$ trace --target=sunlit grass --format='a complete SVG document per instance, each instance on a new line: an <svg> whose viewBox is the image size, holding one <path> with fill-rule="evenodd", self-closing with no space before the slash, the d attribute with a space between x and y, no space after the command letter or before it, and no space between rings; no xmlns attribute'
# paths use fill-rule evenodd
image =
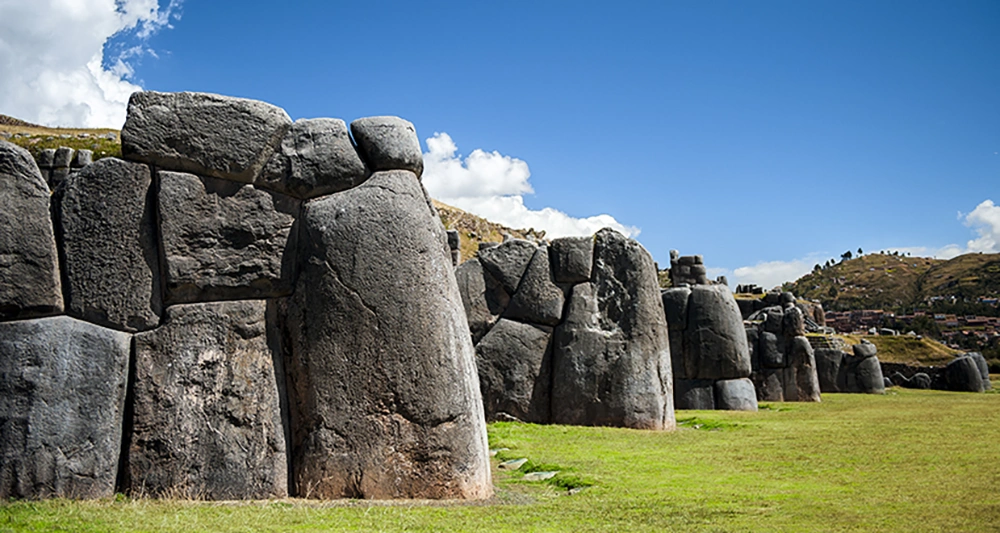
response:
<svg viewBox="0 0 1000 533"><path fill-rule="evenodd" d="M13 502L0 506L0 531L340 531L820 531L1000 531L1000 394L977 394L893 389L885 395L825 394L821 404L764 403L760 412L678 411L681 429L671 434L620 429L497 423L490 426L490 446L507 448L496 460L525 457L530 461L517 472L494 472L499 495L491 503L447 504L282 501L241 503L218 503L136 500ZM523 481L525 471L561 469L556 479L540 482Z"/></svg>

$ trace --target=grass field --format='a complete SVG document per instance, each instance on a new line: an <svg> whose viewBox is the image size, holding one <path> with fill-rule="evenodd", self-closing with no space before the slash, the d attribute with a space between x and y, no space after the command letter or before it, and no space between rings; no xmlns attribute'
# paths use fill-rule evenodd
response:
<svg viewBox="0 0 1000 533"><path fill-rule="evenodd" d="M894 389L885 396L826 394L820 404L766 404L760 413L677 411L682 429L669 434L618 429L499 423L490 426L491 446L507 448L498 458L527 457L535 469L559 468L563 471L549 482L526 482L521 473L494 472L499 495L491 502L474 504L337 502L324 503L295 500L242 503L218 503L139 500L8 502L0 505L0 531L575 531L1000 531L1000 395Z"/></svg>

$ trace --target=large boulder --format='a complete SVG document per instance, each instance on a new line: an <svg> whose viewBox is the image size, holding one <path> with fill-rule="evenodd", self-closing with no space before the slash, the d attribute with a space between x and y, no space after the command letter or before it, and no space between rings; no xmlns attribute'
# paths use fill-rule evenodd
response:
<svg viewBox="0 0 1000 533"><path fill-rule="evenodd" d="M734 298L725 285L697 285L692 287L688 307L684 343L686 366L689 372L693 369L697 368L695 379L732 379L749 377L751 370L750 356L743 322Z"/></svg>
<svg viewBox="0 0 1000 533"><path fill-rule="evenodd" d="M549 345L552 329L548 327L526 324L502 318L476 346L476 361L486 418L493 421L502 412L526 422L545 423L549 421L551 379L551 352Z"/></svg>
<svg viewBox="0 0 1000 533"><path fill-rule="evenodd" d="M868 393L881 394L885 393L884 380L879 361L876 356L860 357L856 355L845 357L843 377L841 383L846 383L846 387L840 386L841 392ZM860 353L855 349L855 354Z"/></svg>
<svg viewBox="0 0 1000 533"><path fill-rule="evenodd" d="M814 351L806 336L796 336L791 341L789 356L790 360L790 365L786 370L794 371L790 373L786 372L785 393L785 401L821 402L821 391L816 366ZM791 374L795 379L789 378Z"/></svg>
<svg viewBox="0 0 1000 533"><path fill-rule="evenodd" d="M409 171L377 172L359 187L307 202L302 212L299 257L301 268L294 296L290 300L285 325L292 350L287 362L292 425L294 480L298 495L317 498L485 498L492 494L484 415L471 339L448 250L445 231L417 177Z"/></svg>
<svg viewBox="0 0 1000 533"><path fill-rule="evenodd" d="M594 262L591 282L574 285L564 322L556 329L553 361L552 422L577 425L605 425L647 429L671 429L675 427L668 331L659 290L656 269L651 257L639 244L610 229L603 229L595 235Z"/></svg>
<svg viewBox="0 0 1000 533"><path fill-rule="evenodd" d="M269 160L256 182L258 186L303 199L313 198L353 188L368 178L369 172L355 149L343 120L330 118L298 119L290 128L282 140L280 147Z"/></svg>
<svg viewBox="0 0 1000 533"><path fill-rule="evenodd" d="M96 324L125 331L140 331L157 327L162 310L155 209L150 187L152 181L149 166L110 158L104 158L71 175L57 191L57 229L63 262L63 278L67 312L71 315Z"/></svg>
<svg viewBox="0 0 1000 533"><path fill-rule="evenodd" d="M674 388L674 403L675 409L690 410L714 410L716 407L715 401L714 384L713 380L700 380L676 379L673 384Z"/></svg>
<svg viewBox="0 0 1000 533"><path fill-rule="evenodd" d="M528 241L517 239L512 239L494 247L480 249L478 256L484 269L500 282L506 292L511 295L517 290L522 277L538 248L535 244Z"/></svg>
<svg viewBox="0 0 1000 533"><path fill-rule="evenodd" d="M715 402L716 409L723 410L758 411L757 397L753 382L747 378L738 378L740 379L721 380L714 382Z"/></svg>
<svg viewBox="0 0 1000 533"><path fill-rule="evenodd" d="M178 305L167 308L164 324L158 329L135 335L135 373L133 429L127 451L126 486L135 493L210 499L256 499L287 496L287 458L272 351L268 344L265 300Z"/></svg>
<svg viewBox="0 0 1000 533"><path fill-rule="evenodd" d="M549 250L554 281L558 283L579 283L590 279L593 260L593 249L594 239L590 237L565 237L552 240Z"/></svg>
<svg viewBox="0 0 1000 533"><path fill-rule="evenodd" d="M841 371L846 354L838 348L815 348L814 354L821 392L842 392L839 384L840 380Z"/></svg>
<svg viewBox="0 0 1000 533"><path fill-rule="evenodd" d="M992 386L989 374L989 369L986 360L982 354L978 352L971 352L966 354L968 357L972 358L980 372L983 382L984 390L992 390Z"/></svg>
<svg viewBox="0 0 1000 533"><path fill-rule="evenodd" d="M33 158L27 150L5 141L0 141L0 280L0 320L22 319L60 313L64 310L55 240L50 212L50 191Z"/></svg>
<svg viewBox="0 0 1000 533"><path fill-rule="evenodd" d="M495 324L510 302L510 297L499 282L483 268L482 264L478 258L472 258L457 267L455 274L460 293L474 343L478 343Z"/></svg>
<svg viewBox="0 0 1000 533"><path fill-rule="evenodd" d="M675 381L696 379L698 369L696 365L688 369L688 360L685 356L684 333L687 323L687 306L691 291L687 286L663 290L661 296L667 321L669 334L672 372ZM675 399L682 396L675 391ZM676 404L675 408L687 408Z"/></svg>
<svg viewBox="0 0 1000 533"><path fill-rule="evenodd" d="M106 498L114 494L121 445L122 427L131 340L131 335L62 316L0 323L0 499L57 497L72 498Z"/></svg>
<svg viewBox="0 0 1000 533"><path fill-rule="evenodd" d="M954 359L946 365L945 370L946 382L949 390L967 392L982 392L986 389L983 384L982 375L974 359L967 356L961 356Z"/></svg>
<svg viewBox="0 0 1000 533"><path fill-rule="evenodd" d="M252 184L292 124L285 110L264 102L205 93L164 93L147 91L133 93L129 100L127 117L121 135L123 157L128 160L152 164L162 170L187 172Z"/></svg>
<svg viewBox="0 0 1000 533"><path fill-rule="evenodd" d="M220 300L267 298L291 294L294 279L294 224L299 214L300 201L284 195L257 189L252 185L176 172L159 172L159 218L165 268L166 303L170 304Z"/></svg>
<svg viewBox="0 0 1000 533"><path fill-rule="evenodd" d="M516 291L513 295L504 315L504 317L520 321L552 326L557 325L561 320L565 301L565 297L562 289L553 283L551 276L549 253L546 246L540 246L537 250L527 266Z"/></svg>
<svg viewBox="0 0 1000 533"><path fill-rule="evenodd" d="M785 369L763 369L753 374L755 388L758 401L785 401L783 378L785 373Z"/></svg>
<svg viewBox="0 0 1000 533"><path fill-rule="evenodd" d="M414 125L408 121L394 116L377 116L357 119L350 124L351 132L363 157L373 171L408 170L414 173L419 179L423 169L423 156Z"/></svg>
<svg viewBox="0 0 1000 533"><path fill-rule="evenodd" d="M764 331L759 334L758 348L760 364L762 368L769 369L774 369L783 368L787 366L784 352L780 342L780 337L776 334L768 331Z"/></svg>

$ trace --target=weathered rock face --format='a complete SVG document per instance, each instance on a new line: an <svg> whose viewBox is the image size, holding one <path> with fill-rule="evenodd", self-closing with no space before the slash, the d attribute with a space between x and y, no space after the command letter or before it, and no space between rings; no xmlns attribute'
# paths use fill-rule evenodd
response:
<svg viewBox="0 0 1000 533"><path fill-rule="evenodd" d="M715 404L717 409L726 410L757 411L758 407L756 392L753 382L747 378L739 378L741 379L723 380L714 381L715 397Z"/></svg>
<svg viewBox="0 0 1000 533"><path fill-rule="evenodd" d="M560 322L562 316L565 299L562 289L552 282L550 271L549 253L547 247L541 246L536 251L525 270L517 289L509 304L504 315L507 318L525 322L554 326Z"/></svg>
<svg viewBox="0 0 1000 533"><path fill-rule="evenodd" d="M258 186L280 192L300 199L309 199L353 188L368 178L369 173L351 141L346 124L339 118L298 119L286 133L279 148L267 164L257 181Z"/></svg>
<svg viewBox="0 0 1000 533"><path fill-rule="evenodd" d="M884 379L879 362L876 356L876 348L874 344L861 344L852 346L854 356L845 356L842 375L839 380L843 392L852 392L882 394L885 392Z"/></svg>
<svg viewBox="0 0 1000 533"><path fill-rule="evenodd" d="M842 373L840 362L844 354L822 351L819 356L823 366L817 365L817 356L808 338L804 336L804 318L802 312L795 304L795 297L790 293L769 292L756 304L757 310L748 316L745 328L747 340L757 342L753 350L751 379L757 390L757 401L804 401L819 402L821 398L821 380L836 384Z"/></svg>
<svg viewBox="0 0 1000 533"><path fill-rule="evenodd" d="M406 171L378 172L356 188L306 203L301 220L299 281L287 313L287 327L292 351L286 365L292 416L294 480L299 496L326 498L484 498L492 494L483 410L472 346L442 226L415 175Z"/></svg>
<svg viewBox="0 0 1000 533"><path fill-rule="evenodd" d="M687 328L684 333L684 346L688 369L697 368L696 379L735 379L748 377L751 373L749 352L746 335L736 302L726 286L718 285L697 285L692 288L688 308Z"/></svg>
<svg viewBox="0 0 1000 533"><path fill-rule="evenodd" d="M590 237L565 237L553 240L549 248L554 282L560 283L577 283L587 281L591 278L594 239Z"/></svg>
<svg viewBox="0 0 1000 533"><path fill-rule="evenodd" d="M595 235L592 282L573 286L567 313L562 324L556 330L553 363L552 417L554 423L585 425L610 425L646 429L671 429L675 427L668 333L654 262L638 243L606 228Z"/></svg>
<svg viewBox="0 0 1000 533"><path fill-rule="evenodd" d="M795 336L791 342L789 369L794 370L795 386L792 390L789 383L786 379L785 388L785 401L821 402L821 392L816 367L814 352L807 338L803 336ZM788 392L794 390L793 395Z"/></svg>
<svg viewBox="0 0 1000 533"><path fill-rule="evenodd" d="M988 365L982 354L978 352L972 352L965 354L969 357L972 358L980 372L982 379L984 390L992 390L992 385L990 379Z"/></svg>
<svg viewBox="0 0 1000 533"><path fill-rule="evenodd" d="M129 102L127 118L121 133L122 152L125 159L152 164L163 170L179 171L249 183L253 182L276 149L291 125L291 120L282 109L264 102L203 93L163 93L147 91L133 93Z"/></svg>
<svg viewBox="0 0 1000 533"><path fill-rule="evenodd" d="M455 274L474 343L478 343L494 325L509 303L510 297L499 282L483 268L478 258L473 258L460 265L456 270Z"/></svg>
<svg viewBox="0 0 1000 533"><path fill-rule="evenodd" d="M63 316L30 320L0 323L0 498L39 498L46 497L91 498L111 497L114 493L119 458L131 336Z"/></svg>
<svg viewBox="0 0 1000 533"><path fill-rule="evenodd" d="M268 345L265 319L266 301L254 300L169 306L162 327L135 336L136 359L133 430L128 450L126 486L138 493L213 499L255 499L287 496L287 459L272 352Z"/></svg>
<svg viewBox="0 0 1000 533"><path fill-rule="evenodd" d="M478 257L484 269L500 282L507 294L513 294L517 289L524 273L537 250L537 246L525 240L513 239L494 247L480 250Z"/></svg>
<svg viewBox="0 0 1000 533"><path fill-rule="evenodd" d="M63 280L67 311L70 315L100 325L124 331L140 331L156 327L162 310L154 206L150 193L151 175L148 166L126 162L115 158L104 158L71 175L57 192L57 231L63 259Z"/></svg>
<svg viewBox="0 0 1000 533"><path fill-rule="evenodd" d="M985 390L980 372L978 366L973 358L966 356L960 356L948 363L945 368L945 373L947 384L949 389L954 391L971 392L982 392Z"/></svg>
<svg viewBox="0 0 1000 533"><path fill-rule="evenodd" d="M551 378L551 351L549 345L552 328L522 323L502 318L476 346L476 360L484 407L487 420L494 420L499 413L505 413L526 422L545 423L549 422Z"/></svg>
<svg viewBox="0 0 1000 533"><path fill-rule="evenodd" d="M354 138L363 157L373 171L392 170L409 170L419 178L423 169L423 158L415 128L409 121L393 116L380 116L357 119L349 125Z"/></svg>
<svg viewBox="0 0 1000 533"><path fill-rule="evenodd" d="M300 202L290 197L256 189L251 185L175 172L160 172L159 217L165 268L166 303L181 303L220 300L265 298L291 294L294 276L295 221L298 217Z"/></svg>
<svg viewBox="0 0 1000 533"><path fill-rule="evenodd" d="M0 280L0 320L22 319L60 313L64 309L56 247L49 207L50 196L48 187L31 155L24 149L5 141L0 141Z"/></svg>
<svg viewBox="0 0 1000 533"><path fill-rule="evenodd" d="M817 366L817 372L820 385L822 392L842 392L839 383L842 367L846 354L839 349L833 348L819 348L814 350L814 354Z"/></svg>

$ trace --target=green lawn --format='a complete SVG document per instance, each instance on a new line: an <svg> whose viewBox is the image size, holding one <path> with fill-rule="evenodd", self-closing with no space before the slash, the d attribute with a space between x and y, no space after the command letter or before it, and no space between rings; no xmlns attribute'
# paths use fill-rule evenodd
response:
<svg viewBox="0 0 1000 533"><path fill-rule="evenodd" d="M82 502L53 501L0 503L0 531L318 531L335 530L384 531L780 531L1000 531L1000 393L973 394L894 389L884 396L825 394L821 404L769 404L759 413L678 411L682 429L670 434L617 429L498 423L490 426L491 446L509 448L499 458L530 458L526 469L562 468L564 472L548 483L520 481L521 473L495 473L499 496L487 504L455 505L400 503L392 505L351 502L327 504L297 500L232 504L137 500ZM590 486L571 494L566 487Z"/></svg>

